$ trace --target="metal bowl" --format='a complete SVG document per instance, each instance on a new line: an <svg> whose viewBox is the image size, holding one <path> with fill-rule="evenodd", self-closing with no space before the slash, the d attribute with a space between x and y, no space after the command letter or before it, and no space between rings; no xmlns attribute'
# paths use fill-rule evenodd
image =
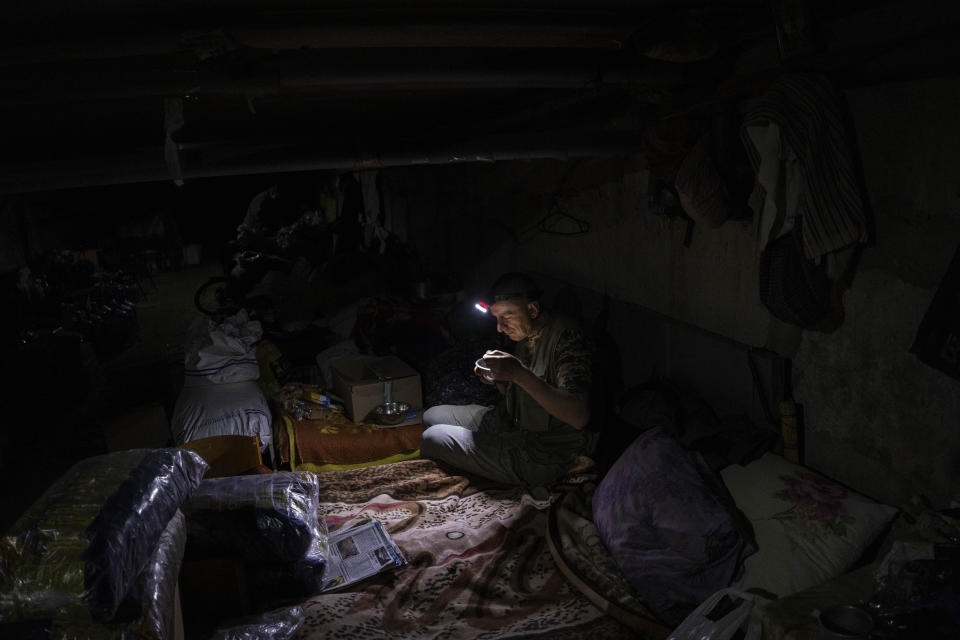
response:
<svg viewBox="0 0 960 640"><path fill-rule="evenodd" d="M820 613L819 620L825 633L821 634L822 637L833 639L866 639L875 626L871 615L859 607L851 605L840 605L831 607Z"/></svg>
<svg viewBox="0 0 960 640"><path fill-rule="evenodd" d="M410 403L398 401L399 402L393 402L381 404L375 407L373 411L375 421L379 424L386 425L394 425L403 421L407 413L412 409Z"/></svg>

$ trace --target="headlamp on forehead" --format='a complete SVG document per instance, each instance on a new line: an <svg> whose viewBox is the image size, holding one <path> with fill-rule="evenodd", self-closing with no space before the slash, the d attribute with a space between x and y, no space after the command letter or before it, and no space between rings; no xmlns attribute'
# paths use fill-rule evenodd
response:
<svg viewBox="0 0 960 640"><path fill-rule="evenodd" d="M537 300L542 293L536 289L529 291L520 291L504 293L491 294L494 303L512 300ZM477 301L474 306L479 311L483 313L490 313L490 304L484 301Z"/></svg>

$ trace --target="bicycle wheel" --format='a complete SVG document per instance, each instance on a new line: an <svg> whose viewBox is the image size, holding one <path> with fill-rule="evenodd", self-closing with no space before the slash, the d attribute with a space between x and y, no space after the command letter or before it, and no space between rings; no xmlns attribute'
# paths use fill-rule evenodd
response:
<svg viewBox="0 0 960 640"><path fill-rule="evenodd" d="M200 312L213 317L220 317L233 314L239 309L229 294L229 278L222 276L211 278L202 284L197 290L194 297L195 306Z"/></svg>

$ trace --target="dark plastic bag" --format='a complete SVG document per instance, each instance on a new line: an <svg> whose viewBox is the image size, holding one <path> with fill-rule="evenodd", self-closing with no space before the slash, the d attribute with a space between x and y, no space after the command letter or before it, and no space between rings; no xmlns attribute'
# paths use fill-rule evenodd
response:
<svg viewBox="0 0 960 640"><path fill-rule="evenodd" d="M248 568L255 568L265 577L279 571L284 579L292 575L306 591L318 591L327 559L327 534L325 526L318 518L318 481L311 472L282 472L271 474L231 477L204 480L184 509L188 519L188 554L192 557L238 556Z"/></svg>
<svg viewBox="0 0 960 640"><path fill-rule="evenodd" d="M116 452L81 461L68 470L13 527L0 544L0 619L7 621L58 618L88 614L101 621L110 621L147 564L163 532L181 504L200 482L208 466L200 456L186 449L170 448Z"/></svg>
<svg viewBox="0 0 960 640"><path fill-rule="evenodd" d="M641 434L611 468L598 487L593 498L593 516L602 540L640 597L655 611L660 612L678 604L697 604L717 590L728 586L743 571L743 560L757 550L750 523L738 509L723 483L698 454L686 450L660 427Z"/></svg>

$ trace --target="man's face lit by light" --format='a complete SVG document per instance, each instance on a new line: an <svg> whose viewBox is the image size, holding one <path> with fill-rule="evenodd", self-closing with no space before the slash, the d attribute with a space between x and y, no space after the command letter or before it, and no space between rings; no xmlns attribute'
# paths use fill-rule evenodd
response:
<svg viewBox="0 0 960 640"><path fill-rule="evenodd" d="M490 311L497 321L497 330L515 342L521 341L534 333L531 311L531 307L537 303L528 303L524 299L512 298L499 301L490 306Z"/></svg>

